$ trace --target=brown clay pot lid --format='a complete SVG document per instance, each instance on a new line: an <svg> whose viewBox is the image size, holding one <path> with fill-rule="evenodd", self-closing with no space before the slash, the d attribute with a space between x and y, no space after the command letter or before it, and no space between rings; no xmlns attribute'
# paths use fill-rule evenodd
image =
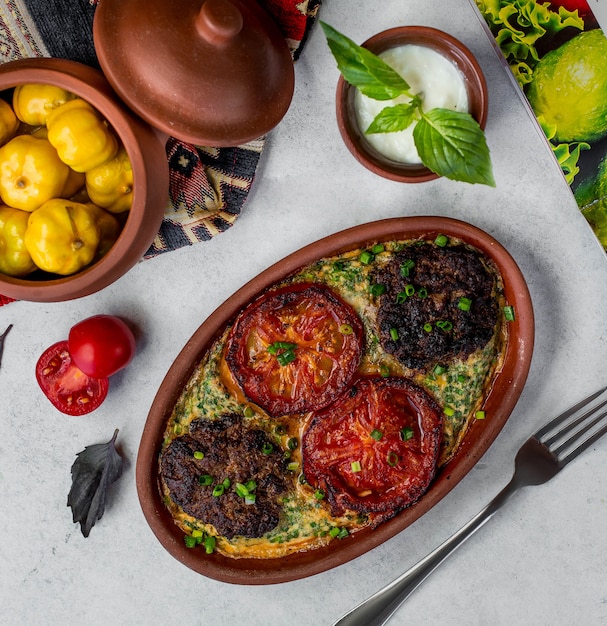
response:
<svg viewBox="0 0 607 626"><path fill-rule="evenodd" d="M289 108L294 88L294 74L292 58L284 37L271 17L253 0L183 0L177 4L160 0L103 0L97 8L93 28L96 51L102 69L112 86L124 102L143 119L164 133L194 144L212 146L236 146L261 137L277 125Z"/></svg>

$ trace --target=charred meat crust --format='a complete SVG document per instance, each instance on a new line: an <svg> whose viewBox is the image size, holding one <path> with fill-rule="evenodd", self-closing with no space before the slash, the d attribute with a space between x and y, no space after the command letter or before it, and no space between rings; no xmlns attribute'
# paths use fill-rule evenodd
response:
<svg viewBox="0 0 607 626"><path fill-rule="evenodd" d="M429 244L408 247L396 255L394 260L374 275L374 280L387 288L380 298L378 317L381 345L409 369L426 370L429 366L456 358L466 358L476 350L485 346L492 337L497 323L496 280L486 267L478 253L461 245L442 247ZM470 302L469 310L460 309L460 298L467 298ZM403 265L410 267L407 271L400 270ZM405 295L413 290L414 295Z"/></svg>
<svg viewBox="0 0 607 626"><path fill-rule="evenodd" d="M264 444L271 442L264 431L249 428L240 416L232 415L215 420L199 419L191 422L189 434L174 439L162 453L160 461L160 476L172 500L188 514L206 523L213 525L218 533L230 539L236 536L259 537L273 529L278 524L281 508L278 497L286 491L285 472L285 461L281 452L276 450L267 455L262 450ZM255 502L249 505L232 487L237 483L244 484L251 480L255 481ZM213 488L228 478L231 484L221 496L213 496ZM210 476L214 479L210 485L200 485L200 476ZM195 452L203 453L203 459L196 458Z"/></svg>

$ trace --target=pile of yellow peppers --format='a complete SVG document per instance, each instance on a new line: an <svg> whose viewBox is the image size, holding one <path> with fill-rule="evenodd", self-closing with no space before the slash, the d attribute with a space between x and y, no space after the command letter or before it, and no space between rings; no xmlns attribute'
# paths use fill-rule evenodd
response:
<svg viewBox="0 0 607 626"><path fill-rule="evenodd" d="M0 262L0 272L12 276L23 277L39 269L53 274L70 275L99 260L111 247L118 237L127 211L131 208L133 188L133 172L127 153L112 128L97 110L85 100L57 86L38 84L25 84L15 87L12 96L12 107L7 100L0 99Z"/></svg>

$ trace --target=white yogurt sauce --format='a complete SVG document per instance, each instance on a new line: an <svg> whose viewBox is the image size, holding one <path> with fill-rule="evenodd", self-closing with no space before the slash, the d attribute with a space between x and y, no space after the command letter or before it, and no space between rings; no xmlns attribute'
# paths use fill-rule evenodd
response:
<svg viewBox="0 0 607 626"><path fill-rule="evenodd" d="M468 113L468 98L464 76L454 64L433 49L423 46L408 44L390 49L378 55L404 78L410 87L410 93L423 95L423 110L428 111L434 108L444 108ZM396 161L411 164L421 163L413 138L414 123L403 131L365 135L365 140L384 156ZM363 95L357 90L355 102L358 125L364 133L373 120L383 108L411 101L407 96L400 96L396 99L385 101L374 100Z"/></svg>

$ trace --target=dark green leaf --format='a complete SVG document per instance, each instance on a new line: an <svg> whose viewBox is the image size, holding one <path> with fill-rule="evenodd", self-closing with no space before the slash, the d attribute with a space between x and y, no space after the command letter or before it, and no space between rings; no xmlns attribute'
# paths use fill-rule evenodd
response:
<svg viewBox="0 0 607 626"><path fill-rule="evenodd" d="M370 125L365 132L366 134L387 133L401 131L409 127L415 119L415 114L421 101L417 96L411 102L383 108Z"/></svg>
<svg viewBox="0 0 607 626"><path fill-rule="evenodd" d="M356 87L365 95L376 100L388 100L393 99L403 94L408 94L409 86L405 80L393 69L373 53L363 47L358 45L329 25L321 21L321 26L325 34L330 49L337 62L338 68L346 81Z"/></svg>
<svg viewBox="0 0 607 626"><path fill-rule="evenodd" d="M413 135L416 147L423 164L437 174L453 180L495 186L489 151L482 129L470 114L437 108L427 112L414 128Z"/></svg>
<svg viewBox="0 0 607 626"><path fill-rule="evenodd" d="M106 493L109 486L119 478L122 472L122 459L115 447L115 443L118 433L117 428L111 440L107 443L88 446L81 452L77 454L77 458L71 468L72 486L68 496L67 504L72 510L74 523L80 523L82 534L87 538L96 521L101 519L105 509Z"/></svg>
<svg viewBox="0 0 607 626"><path fill-rule="evenodd" d="M9 332L12 328L13 324L10 324L6 329L0 336L0 363L1 363L4 347L5 340Z"/></svg>

